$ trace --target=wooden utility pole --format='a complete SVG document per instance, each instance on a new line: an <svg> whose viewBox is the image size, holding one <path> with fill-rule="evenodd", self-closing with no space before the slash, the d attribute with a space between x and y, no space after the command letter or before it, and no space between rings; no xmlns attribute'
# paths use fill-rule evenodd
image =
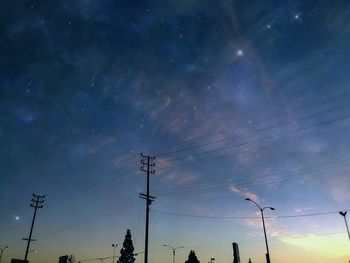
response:
<svg viewBox="0 0 350 263"><path fill-rule="evenodd" d="M34 213L30 230L29 236L28 238L24 238L22 239L27 241L27 245L25 255L24 262L27 262L28 254L29 249L31 241L35 241L35 239L32 239L32 234L35 220L38 207L39 208L43 208L43 206L45 195L41 195L43 196L33 194L33 198L31 200L32 202L30 206L34 208Z"/></svg>
<svg viewBox="0 0 350 263"><path fill-rule="evenodd" d="M146 194L142 193L139 194L139 197L146 200L146 215L145 236L145 246L144 259L144 263L148 263L148 246L149 218L149 209L152 202L154 201L155 197L150 195L150 174L154 174L155 172L154 168L155 166L155 156L143 155L141 152L141 171L145 172L147 175L147 190Z"/></svg>

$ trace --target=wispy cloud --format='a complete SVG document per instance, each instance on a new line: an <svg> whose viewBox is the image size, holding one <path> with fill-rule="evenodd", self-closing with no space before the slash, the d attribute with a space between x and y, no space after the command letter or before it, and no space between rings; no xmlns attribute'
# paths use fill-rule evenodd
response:
<svg viewBox="0 0 350 263"><path fill-rule="evenodd" d="M92 154L96 154L104 148L110 145L112 145L116 143L116 138L114 137L107 137L93 145L88 149L88 153L94 155Z"/></svg>
<svg viewBox="0 0 350 263"><path fill-rule="evenodd" d="M350 186L350 181L348 177L349 176L341 176L343 177L338 176L329 181L329 192L331 196L335 201L339 202L350 201L350 190L349 192Z"/></svg>
<svg viewBox="0 0 350 263"><path fill-rule="evenodd" d="M233 193L237 194L245 198L249 198L257 202L259 199L257 195L257 194L251 192L244 188L245 189L241 189L236 186L232 184L231 184L229 188L229 191Z"/></svg>
<svg viewBox="0 0 350 263"><path fill-rule="evenodd" d="M172 172L165 176L163 176L161 180L166 182L170 182L175 184L179 186L188 184L197 180L200 178L199 174L193 172L185 171L179 171L177 172Z"/></svg>

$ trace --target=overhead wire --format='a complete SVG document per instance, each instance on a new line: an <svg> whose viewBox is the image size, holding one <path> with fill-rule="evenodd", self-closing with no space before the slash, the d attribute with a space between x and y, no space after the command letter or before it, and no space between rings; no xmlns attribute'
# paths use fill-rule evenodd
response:
<svg viewBox="0 0 350 263"><path fill-rule="evenodd" d="M193 157L199 156L210 153L214 153L233 148L241 147L250 143L255 142L260 142L273 139L289 134L297 132L300 132L313 128L329 124L336 121L348 119L350 118L350 115L346 115L339 118L325 121L308 127L298 128L291 131L284 132L274 135L261 138L254 140L241 143L230 146L223 147L219 149L215 149L210 151L203 152L190 156Z"/></svg>
<svg viewBox="0 0 350 263"><path fill-rule="evenodd" d="M166 155L175 153L182 152L189 149L198 148L209 145L231 141L238 138L245 137L258 133L258 134L264 131L280 127L293 123L320 115L323 115L330 112L334 110L345 109L349 107L350 105L339 107L328 110L304 117L300 119L287 122L268 127L265 127L261 129L254 131L250 134L238 135L210 142L189 148L183 148L175 151L169 152ZM308 127L302 127L304 128L299 127L296 129L290 131L286 131L276 135L268 136L264 138L261 138L250 141L245 141L232 145L218 148L193 154L191 154L192 157L215 152L234 147L240 147L249 143L254 142L258 142L262 140L274 138L278 137L282 135L288 134L302 130L310 129L319 126L315 124ZM188 154L185 156L176 157L166 161L171 162L188 158ZM339 118L322 122L319 124L331 122L338 120ZM345 118L350 118L350 114L342 117ZM160 157L165 156L165 154L156 155Z"/></svg>
<svg viewBox="0 0 350 263"><path fill-rule="evenodd" d="M287 115L291 113L293 113L310 108L315 107L313 106L321 105L327 102L336 100L337 99L342 98L344 97L344 93L342 93L313 103L292 109L287 112L269 116L268 117L256 120L252 120L251 123L253 125L263 122L282 117ZM149 152L155 152L155 151L176 146L187 144L190 142L214 136L221 135L227 133L232 130L224 129L226 130L222 131L205 135L200 136L182 141L177 143L160 146L156 148L152 148ZM246 127L242 125L238 127L235 127L235 129ZM157 156L162 153L156 153Z"/></svg>
<svg viewBox="0 0 350 263"><path fill-rule="evenodd" d="M261 219L261 217L259 216L218 216L198 215L192 214L180 213L165 211L153 209L149 210L155 213L162 214L164 214L173 216L190 217L194 218L213 219ZM291 218L306 217L321 216L333 214L338 214L340 210L338 211L331 211L314 213L304 214L285 215L275 216L264 216L264 218L272 219ZM350 209L344 209L340 211L350 211Z"/></svg>
<svg viewBox="0 0 350 263"><path fill-rule="evenodd" d="M287 181L289 179L298 179L291 176L304 175L303 179L307 179L316 176L320 176L324 173L329 173L334 168L338 169L338 165L335 163L322 166L315 169L306 168L282 171L248 179L236 180L226 180L221 183L211 184L200 186L179 187L175 188L154 190L153 192L158 195L162 195L166 194L170 195L188 193L206 193L216 191L228 190L232 187L246 187L250 186L259 185L263 183L266 184L278 183ZM266 180L271 177L276 180ZM347 164L348 160L342 161ZM343 170L345 172L347 167L344 167ZM335 172L342 172L342 170L338 171Z"/></svg>
<svg viewBox="0 0 350 263"><path fill-rule="evenodd" d="M111 206L102 210L98 216L99 217L90 218L86 219L86 218L78 220L80 222L78 223L64 226L58 229L52 231L46 232L40 232L35 235L39 238L37 239L43 239L49 236L60 234L67 231L76 229L84 226L88 224L94 223L106 218L114 215L115 210L122 208L123 208L123 212L124 211L133 207L131 204L135 203L136 199L132 200L131 198L136 196L134 194L127 197L122 201L115 206ZM14 241L7 243L10 244L16 244L14 243L22 242L22 240L14 240ZM98 214L94 214L95 217Z"/></svg>
<svg viewBox="0 0 350 263"><path fill-rule="evenodd" d="M322 100L315 103L291 110L294 112L303 109L316 106L317 105L319 105L327 101L332 101L342 96L343 95L338 95L325 100ZM82 184L77 183L76 186L77 189L81 188L85 189L81 186L85 184L87 186L86 188L93 187L97 185L97 184L92 183L96 180L90 180L92 181L87 181ZM62 195L61 193L63 193L63 195L68 192L67 191L66 189L61 192L59 190L57 194L57 190L53 192L55 197L55 195L58 195L58 197ZM97 177L96 182L99 180L108 180L108 178L98 178ZM263 119L265 120L274 118L277 116L270 116L270 117ZM131 154L125 159L129 159L133 157L134 157L134 153L132 156ZM75 189L70 192L72 193L76 193ZM282 116L285 114L280 114L278 116ZM260 120L256 122L264 121L262 120ZM91 184L91 186L89 186L87 185ZM199 154L203 154L205 153L201 153ZM23 205L20 206L24 206L24 203Z"/></svg>
<svg viewBox="0 0 350 263"><path fill-rule="evenodd" d="M157 169L159 171L164 172L164 170L179 168L186 166L190 166L194 164L201 163L205 163L206 165L209 160L212 165L214 163L213 160L221 159L225 159L229 158L243 154L254 153L259 153L255 150L242 150L242 147L232 147L232 149L234 149L238 148L240 150L232 153L226 153L222 155L210 156L209 158L203 159L204 158L198 159L192 158L186 162L176 163L172 165L162 166ZM259 146L259 151L269 148L273 146L279 145L290 142L291 138L288 138L284 141L273 142L275 143L270 145L271 141L267 141L268 144L266 145ZM342 130L350 128L350 126L346 126L342 128ZM328 132L333 132L332 130L330 131L325 131ZM339 127L338 130L339 132ZM278 151L281 152L283 151Z"/></svg>
<svg viewBox="0 0 350 263"><path fill-rule="evenodd" d="M105 183L117 179L110 176L106 177L99 177L101 176L92 179L84 180L75 182L72 186L72 184L68 186L63 184L60 186L55 185L54 189L46 192L46 200L55 200L61 198L70 194L75 194L81 190L83 190L95 187L102 187L101 183ZM4 213L5 210L12 210L15 208L27 207L28 203L24 203L16 205L11 205L11 207L6 208L6 207L2 209L3 215L0 214L0 218L7 215L9 213ZM121 182L126 180L131 177L136 176L136 173L125 173L121 175L122 179L115 182ZM124 161L133 157L135 155L127 157ZM107 168L106 170L99 173L103 173L107 171ZM113 170L109 172L113 173Z"/></svg>

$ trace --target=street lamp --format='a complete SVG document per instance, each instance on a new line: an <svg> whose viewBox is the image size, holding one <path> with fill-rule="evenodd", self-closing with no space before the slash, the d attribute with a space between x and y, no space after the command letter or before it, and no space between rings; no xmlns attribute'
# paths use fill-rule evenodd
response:
<svg viewBox="0 0 350 263"><path fill-rule="evenodd" d="M339 214L343 216L345 221L345 224L346 226L349 239L350 241L350 234L348 225L346 216L347 212L348 211L340 211Z"/></svg>
<svg viewBox="0 0 350 263"><path fill-rule="evenodd" d="M215 262L215 258L210 258L210 261L207 263L213 263L214 260Z"/></svg>
<svg viewBox="0 0 350 263"><path fill-rule="evenodd" d="M175 263L175 251L178 249L183 248L185 247L181 246L173 248L172 246L165 244L162 246L169 247L171 250L172 248L173 254L173 263Z"/></svg>
<svg viewBox="0 0 350 263"><path fill-rule="evenodd" d="M115 262L115 251L118 245L117 243L113 244L112 243L113 251L113 263Z"/></svg>
<svg viewBox="0 0 350 263"><path fill-rule="evenodd" d="M0 247L1 252L0 253L0 263L1 263L2 259L2 257L4 250L8 248L8 246L5 247L1 248Z"/></svg>
<svg viewBox="0 0 350 263"><path fill-rule="evenodd" d="M263 211L267 208L269 208L271 210L275 210L275 208L267 206L266 206L262 208L253 200L252 200L249 198L244 199L247 201L253 202L259 209L260 210L263 224L264 235L265 239L266 249L267 250L266 257L266 262L269 263L270 263L270 260L269 251L267 239L265 225L264 219L264 215Z"/></svg>

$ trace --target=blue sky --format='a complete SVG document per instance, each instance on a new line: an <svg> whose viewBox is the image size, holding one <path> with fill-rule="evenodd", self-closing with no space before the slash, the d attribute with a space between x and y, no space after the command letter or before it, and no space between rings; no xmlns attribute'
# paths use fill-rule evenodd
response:
<svg viewBox="0 0 350 263"><path fill-rule="evenodd" d="M348 260L349 244L343 219L336 212L349 209L349 111L350 27L348 21L350 7L348 1L213 1L209 0L149 1L112 1L78 0L41 2L31 1L2 3L0 14L0 110L0 159L1 163L0 208L1 247L9 245L4 255L4 261L24 256L25 243L21 239L28 235L33 210L29 206L32 193L46 194L44 208L39 210L32 247L39 252L29 256L38 263L56 260L60 255L74 254L78 260L111 256L113 243L121 244L127 229L131 229L136 252L143 252L145 206L137 194L145 190L145 175L139 171L140 152L156 156L156 173L151 179L151 192L157 197L151 208L150 245L150 262L171 260L170 253L162 244L186 247L177 254L178 262L184 262L190 249L194 249L202 263L214 256L217 262L228 262L232 260L231 242L239 243L242 261L264 262L265 251L262 228L257 208L243 199L249 197L262 205L273 206L277 211L266 211L268 235L272 261L295 262L339 262ZM136 262L144 260L141 253Z"/></svg>

